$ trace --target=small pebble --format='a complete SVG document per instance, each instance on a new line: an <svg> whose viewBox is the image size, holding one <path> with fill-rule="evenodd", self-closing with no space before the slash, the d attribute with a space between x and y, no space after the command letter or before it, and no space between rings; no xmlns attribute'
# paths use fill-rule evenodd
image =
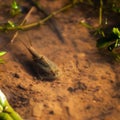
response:
<svg viewBox="0 0 120 120"><path fill-rule="evenodd" d="M14 73L13 76L13 77L17 78L21 78L20 77L18 73Z"/></svg>
<svg viewBox="0 0 120 120"><path fill-rule="evenodd" d="M51 110L50 112L49 110L49 114L53 115L54 113L55 112Z"/></svg>
<svg viewBox="0 0 120 120"><path fill-rule="evenodd" d="M22 90L28 90L24 87L25 86L19 85L16 87Z"/></svg>

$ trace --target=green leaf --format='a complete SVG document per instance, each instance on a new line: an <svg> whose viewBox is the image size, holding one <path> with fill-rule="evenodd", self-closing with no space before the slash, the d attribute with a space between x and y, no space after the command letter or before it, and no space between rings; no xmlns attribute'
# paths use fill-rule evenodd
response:
<svg viewBox="0 0 120 120"><path fill-rule="evenodd" d="M1 51L0 54L0 56L2 56L6 54L8 52L4 51Z"/></svg>
<svg viewBox="0 0 120 120"><path fill-rule="evenodd" d="M13 0L12 5L11 3L11 8L13 9L17 9L15 10L19 9L19 5L17 4L16 0Z"/></svg>
<svg viewBox="0 0 120 120"><path fill-rule="evenodd" d="M11 21L9 19L7 26L7 27L11 27L14 28L15 26L15 24Z"/></svg>
<svg viewBox="0 0 120 120"><path fill-rule="evenodd" d="M120 38L120 32L118 28L113 28L112 32L119 38Z"/></svg>
<svg viewBox="0 0 120 120"><path fill-rule="evenodd" d="M11 4L11 8L10 13L12 16L19 15L17 14L21 13L21 8L17 2L15 1L17 0L13 0Z"/></svg>

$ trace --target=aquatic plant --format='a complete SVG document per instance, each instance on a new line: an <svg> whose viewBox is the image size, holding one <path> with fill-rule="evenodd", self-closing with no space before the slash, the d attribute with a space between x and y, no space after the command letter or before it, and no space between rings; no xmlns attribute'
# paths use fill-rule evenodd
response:
<svg viewBox="0 0 120 120"><path fill-rule="evenodd" d="M0 57L4 56L6 53L6 51L0 51ZM1 57L0 59L0 63L4 63L4 61Z"/></svg>
<svg viewBox="0 0 120 120"><path fill-rule="evenodd" d="M2 91L0 89L0 120L23 120L18 113L14 111L14 110L10 105L8 102L7 98L6 97Z"/></svg>

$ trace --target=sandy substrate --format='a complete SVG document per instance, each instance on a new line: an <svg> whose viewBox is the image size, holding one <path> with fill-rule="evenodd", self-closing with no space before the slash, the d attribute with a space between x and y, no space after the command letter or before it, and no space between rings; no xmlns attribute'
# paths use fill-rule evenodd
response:
<svg viewBox="0 0 120 120"><path fill-rule="evenodd" d="M62 43L55 33L49 28L48 24L26 31L20 32L13 44L8 43L13 35L13 33L1 33L0 44L1 50L6 50L8 53L4 57L6 63L0 65L0 87L2 91L6 94L10 103L17 112L26 120L120 120L120 84L119 65L112 60L109 56L100 55L98 50L96 47L96 39L89 32L89 30L79 24L80 20L84 20L89 22L95 26L97 21L96 18L92 17L93 13L91 11L87 11L87 8L77 6L55 16L55 20L63 37L64 37L65 43ZM33 73L33 70L29 63L32 57L23 44L21 44L20 40L24 41L29 46L29 39L30 39L34 48L41 54L46 56L58 65L62 72L61 78L53 81L42 80L37 80ZM57 9L64 5L64 1L53 1L41 0L41 2L50 12ZM31 14L28 22L35 21L41 18L37 12L35 11ZM5 19L3 11L1 11L0 14L1 15L0 20ZM3 0L1 3L5 4Z"/></svg>

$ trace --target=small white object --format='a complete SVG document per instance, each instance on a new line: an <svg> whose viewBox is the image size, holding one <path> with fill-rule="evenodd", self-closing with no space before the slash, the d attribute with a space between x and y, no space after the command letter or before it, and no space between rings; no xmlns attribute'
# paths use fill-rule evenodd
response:
<svg viewBox="0 0 120 120"><path fill-rule="evenodd" d="M5 102L7 100L6 97L2 91L0 89L0 103L3 107Z"/></svg>

